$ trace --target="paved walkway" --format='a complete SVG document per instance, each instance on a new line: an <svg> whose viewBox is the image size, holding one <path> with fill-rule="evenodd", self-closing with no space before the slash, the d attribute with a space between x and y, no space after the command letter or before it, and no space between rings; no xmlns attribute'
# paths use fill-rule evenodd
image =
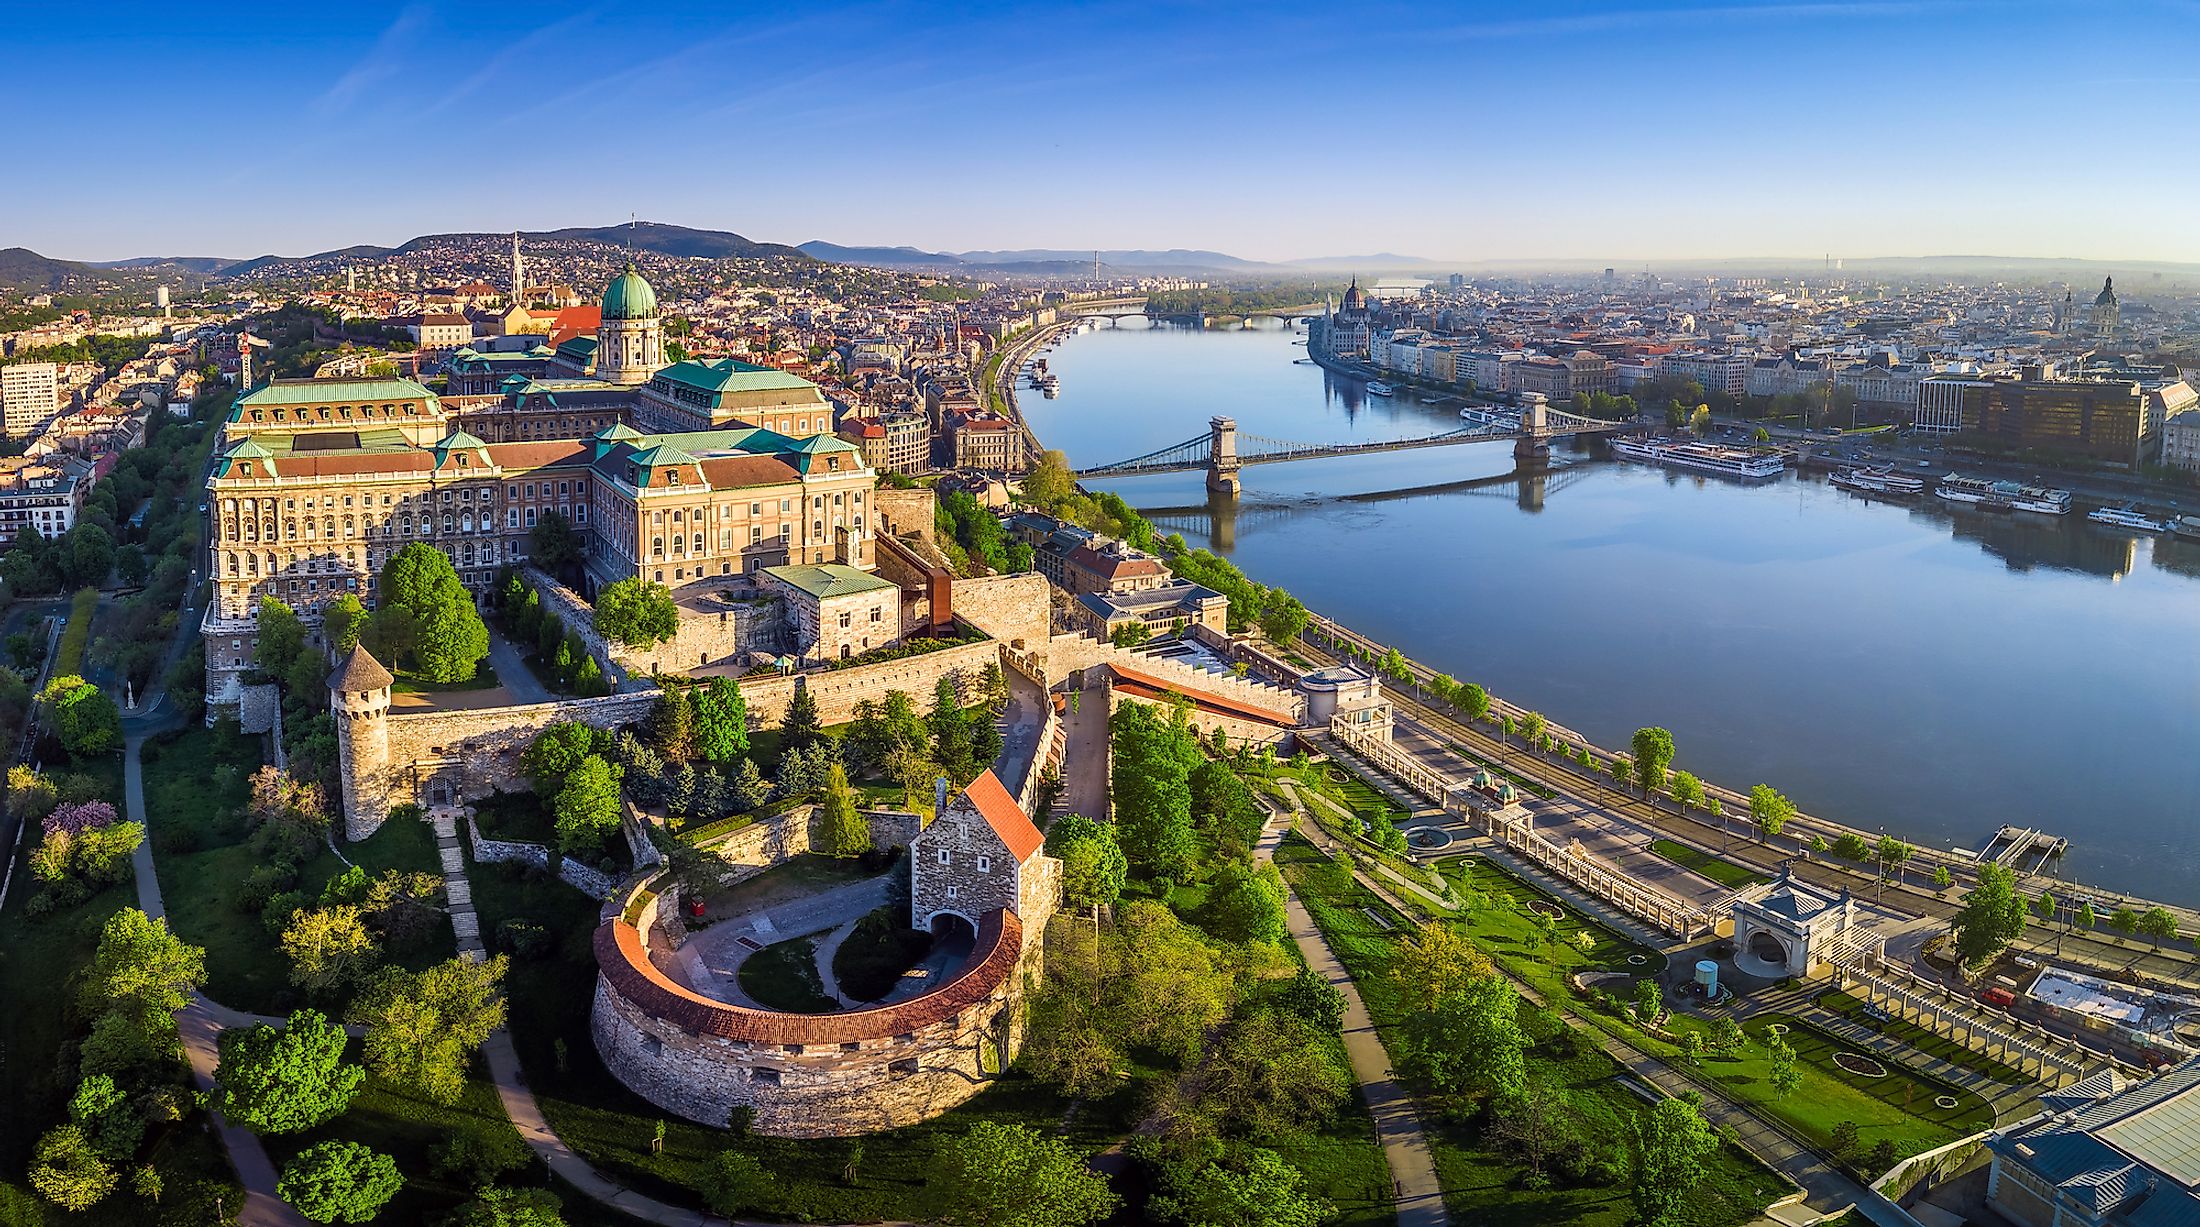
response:
<svg viewBox="0 0 2200 1227"><path fill-rule="evenodd" d="M1109 763L1106 692L1098 686L1084 691L1072 689L1065 692L1074 700L1062 716L1066 737L1063 773L1064 791L1058 806L1059 812L1074 813L1102 822L1107 818L1109 802Z"/></svg>
<svg viewBox="0 0 2200 1227"><path fill-rule="evenodd" d="M691 988L731 1004L760 1009L769 1008L751 999L739 985L738 972L741 964L764 947L783 941L844 929L852 931L854 923L891 900L891 873L847 884L789 902L730 916L689 937L673 955L678 977ZM829 954L820 943L821 970L829 971Z"/></svg>
<svg viewBox="0 0 2200 1227"><path fill-rule="evenodd" d="M1355 985L1294 892L1287 890L1285 903L1288 932L1309 967L1342 992L1346 1003L1342 1034L1348 1059L1370 1112L1392 1177L1398 1227L1448 1227L1448 1218L1433 1158L1410 1097L1394 1078L1392 1062ZM1258 857L1271 860L1286 826L1272 814L1255 852Z"/></svg>

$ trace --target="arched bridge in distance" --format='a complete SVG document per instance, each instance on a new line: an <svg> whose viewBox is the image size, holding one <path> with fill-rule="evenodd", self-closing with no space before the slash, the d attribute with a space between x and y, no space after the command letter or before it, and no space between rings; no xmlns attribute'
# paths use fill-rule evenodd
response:
<svg viewBox="0 0 2200 1227"><path fill-rule="evenodd" d="M1516 461L1526 467L1545 462L1552 438L1617 431L1629 425L1553 410L1536 399L1523 406L1519 417L1475 411L1463 428L1420 437L1349 443L1302 443L1239 431L1233 417L1212 417L1206 434L1122 461L1080 469L1075 475L1080 481L1206 469L1208 490L1233 497L1241 487L1239 470L1246 465L1290 462L1504 440L1514 441Z"/></svg>

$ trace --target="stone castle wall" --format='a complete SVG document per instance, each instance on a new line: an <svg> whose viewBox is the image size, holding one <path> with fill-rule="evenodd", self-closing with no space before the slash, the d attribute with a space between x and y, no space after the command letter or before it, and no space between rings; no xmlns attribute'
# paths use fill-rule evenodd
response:
<svg viewBox="0 0 2200 1227"><path fill-rule="evenodd" d="M733 885L814 848L818 806L808 804L746 824L697 846L722 864L716 872L721 886ZM875 847L907 847L923 827L920 815L894 810L859 811L868 823Z"/></svg>
<svg viewBox="0 0 2200 1227"><path fill-rule="evenodd" d="M887 532L896 535L914 535L936 548L936 522L937 500L933 489L921 486L909 489L901 489L882 484L872 492L874 514L883 521Z"/></svg>
<svg viewBox="0 0 2200 1227"><path fill-rule="evenodd" d="M591 698L482 709L410 711L377 718L387 751L378 746L370 720L357 718L339 727L347 839L371 837L393 806L406 803L461 803L523 780L519 756L549 725L572 720L611 730L643 719L658 697L655 689ZM804 675L825 725L851 721L858 702L881 701L890 690L904 690L923 708L941 676L951 677L964 695L972 694L986 665L999 659L999 646L987 640L896 660ZM741 687L752 728L781 723L796 687L792 675L743 679Z"/></svg>
<svg viewBox="0 0 2200 1227"><path fill-rule="evenodd" d="M615 899L595 937L600 973L591 1018L592 1036L607 1067L621 1082L670 1113L723 1128L736 1107L754 1110L752 1128L761 1134L796 1137L842 1136L899 1128L937 1116L973 1096L1012 1060L1022 1040L1024 929L1014 912L999 910L984 917L970 958L938 988L915 998L867 1009L820 1015L783 1014L734 1006L695 994L654 968L642 943L664 901L651 898L629 916Z"/></svg>
<svg viewBox="0 0 2200 1227"><path fill-rule="evenodd" d="M698 613L683 606L674 639L639 650L607 641L593 626L593 607L578 594L538 569L528 568L523 579L537 591L545 610L556 614L611 677L685 673L689 670L745 662L752 652L779 652L788 635L784 603L766 598L752 602L714 607L716 612Z"/></svg>
<svg viewBox="0 0 2200 1227"><path fill-rule="evenodd" d="M952 587L952 608L956 617L1005 644L1031 651L1047 650L1051 628L1050 584L1045 577L1034 572L1017 574L955 580Z"/></svg>

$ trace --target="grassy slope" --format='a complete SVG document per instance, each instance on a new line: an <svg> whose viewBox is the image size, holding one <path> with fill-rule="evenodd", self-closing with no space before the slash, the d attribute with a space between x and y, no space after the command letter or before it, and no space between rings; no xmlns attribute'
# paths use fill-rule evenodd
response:
<svg viewBox="0 0 2200 1227"><path fill-rule="evenodd" d="M1598 1227L1621 1227L1633 1214L1625 1187L1520 1188L1520 1168L1509 1156L1481 1143L1478 1126L1444 1121L1424 1112L1449 1209L1466 1219L1489 1224L1583 1223ZM1277 855L1313 918L1351 973L1379 1029L1393 1032L1403 1017L1399 986L1389 973L1394 943L1411 924L1358 884L1342 888L1320 866L1325 858L1304 841L1289 839ZM1618 1082L1618 1066L1584 1043L1567 1053L1552 1045L1533 1051L1530 1062L1563 1083L1585 1132L1615 1147L1624 1141L1640 1101ZM1690 1209L1689 1227L1729 1227L1750 1221L1765 1204L1785 1191L1781 1182L1749 1157L1729 1146L1715 1154ZM1625 955L1638 949L1596 929L1602 936L1589 953L1561 943L1546 947L1547 956L1586 966L1593 960L1625 966ZM1369 912L1387 919L1394 928L1386 929ZM1523 934L1532 926L1521 916L1518 931Z"/></svg>
<svg viewBox="0 0 2200 1227"><path fill-rule="evenodd" d="M148 744L141 753L147 805L164 897L175 932L208 951L207 994L226 1005L256 1013L283 1013L300 1004L289 985L289 966L258 916L236 906L235 888L258 864L241 811L249 793L249 776L261 764L258 737L221 737L213 730L194 726ZM432 831L423 823L391 822L369 840L346 846L344 853L371 875L391 868L438 872ZM301 869L298 889L314 894L345 866L325 848ZM450 957L456 951L446 929L442 937L398 961L416 969ZM163 838L189 831L195 851L164 851Z"/></svg>

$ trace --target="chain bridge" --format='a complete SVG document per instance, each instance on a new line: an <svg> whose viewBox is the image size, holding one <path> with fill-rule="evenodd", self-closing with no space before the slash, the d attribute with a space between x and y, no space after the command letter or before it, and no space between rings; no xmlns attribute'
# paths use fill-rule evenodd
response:
<svg viewBox="0 0 2200 1227"><path fill-rule="evenodd" d="M1239 470L1246 465L1287 462L1513 439L1516 459L1524 464L1537 464L1547 457L1550 439L1620 430L1623 424L1553 410L1538 397L1525 404L1518 416L1471 410L1463 414L1469 424L1458 429L1414 438L1347 443L1308 443L1283 440L1238 430L1234 417L1212 417L1208 433L1129 459L1077 471L1080 481L1206 469L1209 491L1234 496L1241 487Z"/></svg>

